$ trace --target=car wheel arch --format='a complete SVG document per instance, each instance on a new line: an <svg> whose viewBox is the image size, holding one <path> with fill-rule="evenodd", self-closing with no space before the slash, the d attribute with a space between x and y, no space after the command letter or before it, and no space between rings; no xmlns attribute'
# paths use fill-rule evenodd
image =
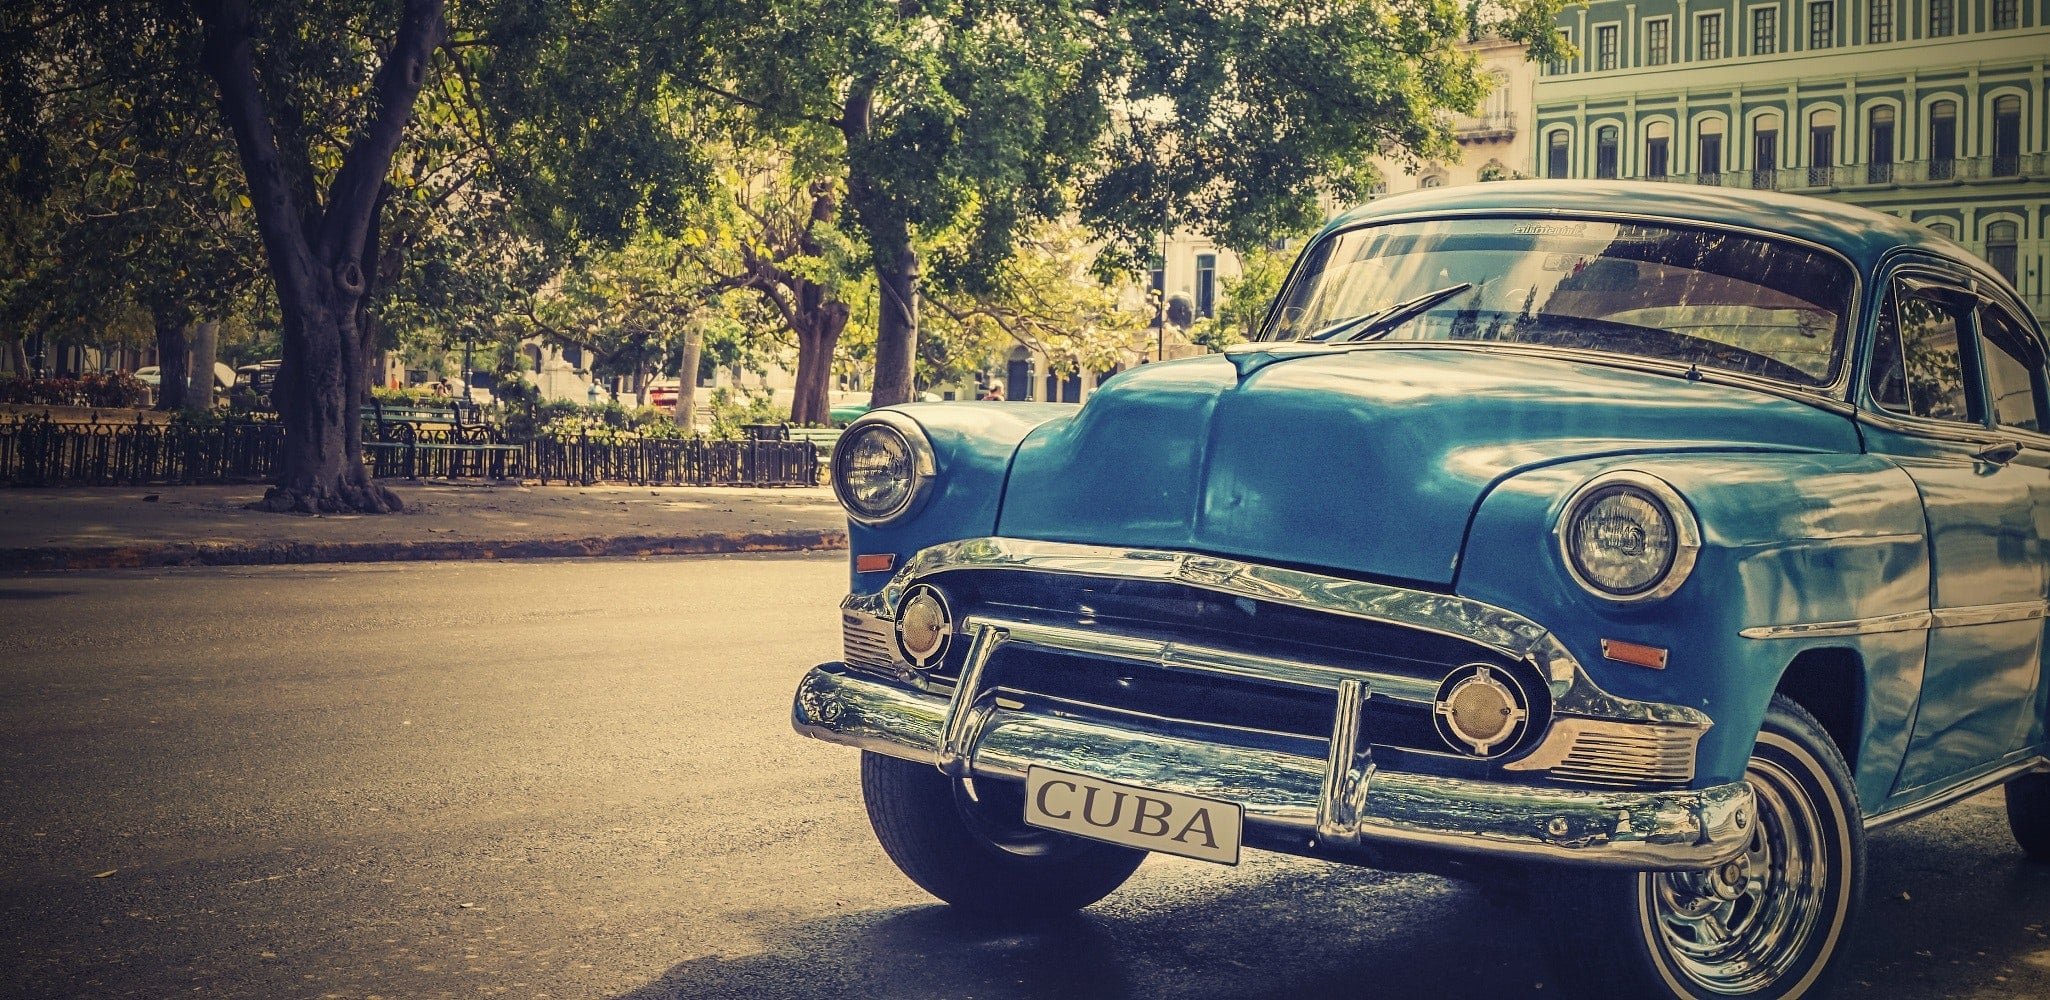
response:
<svg viewBox="0 0 2050 1000"><path fill-rule="evenodd" d="M1866 699L1866 672L1863 658L1857 650L1839 646L1805 649L1794 657L1783 671L1773 692L1795 701L1816 719L1850 765L1854 778L1860 771Z"/></svg>

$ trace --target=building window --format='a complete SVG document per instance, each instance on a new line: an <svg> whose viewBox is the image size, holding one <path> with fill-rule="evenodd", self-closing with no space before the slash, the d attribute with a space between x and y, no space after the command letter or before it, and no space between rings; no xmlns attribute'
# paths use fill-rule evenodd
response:
<svg viewBox="0 0 2050 1000"><path fill-rule="evenodd" d="M1955 102L1945 100L1934 104L1930 107L1928 180L1948 180L1954 178L1957 147L1957 106Z"/></svg>
<svg viewBox="0 0 2050 1000"><path fill-rule="evenodd" d="M1776 189L1776 173L1778 165L1778 150L1779 126L1777 117L1766 116L1758 119L1754 125L1752 176L1751 188L1759 190Z"/></svg>
<svg viewBox="0 0 2050 1000"><path fill-rule="evenodd" d="M1210 317L1214 315L1216 302L1216 268L1217 258L1215 254L1197 254L1196 259L1196 284L1195 289L1197 314L1201 317Z"/></svg>
<svg viewBox="0 0 2050 1000"><path fill-rule="evenodd" d="M1603 126L1596 131L1596 154L1595 177L1599 179L1615 179L1618 175L1619 130L1614 126Z"/></svg>
<svg viewBox="0 0 2050 1000"><path fill-rule="evenodd" d="M1650 179L1664 180L1670 174L1671 126L1663 122L1655 122L1647 126L1646 135L1643 176Z"/></svg>
<svg viewBox="0 0 2050 1000"><path fill-rule="evenodd" d="M1893 41L1893 23L1894 17L1893 0L1871 0L1868 12L1868 43L1873 44L1887 43Z"/></svg>
<svg viewBox="0 0 2050 1000"><path fill-rule="evenodd" d="M1944 37L1952 35L1955 30L1955 0L1929 0L1929 37Z"/></svg>
<svg viewBox="0 0 2050 1000"><path fill-rule="evenodd" d="M2020 168L2021 97L2009 94L2000 97L1994 102L1991 175L1999 177L2017 176Z"/></svg>
<svg viewBox="0 0 2050 1000"><path fill-rule="evenodd" d="M1933 221L1925 224L1931 232L1947 239L1954 239L1956 235L1956 227L1949 221Z"/></svg>
<svg viewBox="0 0 2050 1000"><path fill-rule="evenodd" d="M1810 120L1808 185L1812 187L1825 187L1834 185L1835 149L1839 120L1837 111L1824 109L1813 112Z"/></svg>
<svg viewBox="0 0 2050 1000"><path fill-rule="evenodd" d="M2017 246L2019 229L2016 223L2009 221L2000 221L1989 224L1986 230L1985 259L2012 284L2017 283Z"/></svg>
<svg viewBox="0 0 2050 1000"><path fill-rule="evenodd" d="M1809 36L1808 48L1812 50L1832 48L1834 43L1835 16L1833 0L1812 0L1808 5Z"/></svg>
<svg viewBox="0 0 2050 1000"><path fill-rule="evenodd" d="M1646 33L1645 64L1653 66L1663 65L1669 62L1671 20L1664 18L1660 18L1647 21Z"/></svg>
<svg viewBox="0 0 2050 1000"><path fill-rule="evenodd" d="M1697 170L1699 182L1706 184L1719 184L1724 162L1723 143L1723 123L1719 120L1711 119L1701 123L1698 138Z"/></svg>
<svg viewBox="0 0 2050 1000"><path fill-rule="evenodd" d="M1572 68L1571 58L1561 56L1550 61L1547 65L1547 74L1552 75L1561 75L1571 72ZM1572 34L1570 29L1560 29L1558 33L1562 51L1572 48Z"/></svg>
<svg viewBox="0 0 2050 1000"><path fill-rule="evenodd" d="M1993 0L1992 5L1991 18L1992 22L1991 27L1995 30L2008 30L2018 27L2018 5L2016 0Z"/></svg>
<svg viewBox="0 0 2050 1000"><path fill-rule="evenodd" d="M1569 135L1565 129L1558 129L1549 133L1547 145L1546 176L1550 178L1570 178Z"/></svg>
<svg viewBox="0 0 2050 1000"><path fill-rule="evenodd" d="M1874 184L1892 183L1893 164L1895 157L1895 141L1896 111L1890 107L1883 106L1872 108L1868 116L1869 128L1867 182Z"/></svg>
<svg viewBox="0 0 2050 1000"><path fill-rule="evenodd" d="M1618 65L1618 28L1614 25L1597 26L1596 57L1596 71L1615 70Z"/></svg>
<svg viewBox="0 0 2050 1000"><path fill-rule="evenodd" d="M1721 58L1723 53L1723 18L1721 12L1712 12L1698 15L1696 36L1697 42L1697 58L1701 60L1716 60Z"/></svg>
<svg viewBox="0 0 2050 1000"><path fill-rule="evenodd" d="M1751 55L1774 54L1777 50L1777 19L1778 9L1774 7L1763 7L1752 10L1752 38Z"/></svg>
<svg viewBox="0 0 2050 1000"><path fill-rule="evenodd" d="M1670 139L1661 137L1648 139L1646 145L1645 177L1653 179L1665 179L1669 173L1669 161Z"/></svg>

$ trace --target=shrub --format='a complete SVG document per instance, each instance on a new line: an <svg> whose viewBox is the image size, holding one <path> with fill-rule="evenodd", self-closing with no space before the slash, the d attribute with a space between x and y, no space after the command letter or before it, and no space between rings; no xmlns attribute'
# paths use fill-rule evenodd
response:
<svg viewBox="0 0 2050 1000"><path fill-rule="evenodd" d="M719 439L732 440L745 437L745 425L756 424L787 423L790 415L789 408L774 403L774 389L755 390L743 388L736 391L722 388L713 390L710 398L712 419L710 436Z"/></svg>

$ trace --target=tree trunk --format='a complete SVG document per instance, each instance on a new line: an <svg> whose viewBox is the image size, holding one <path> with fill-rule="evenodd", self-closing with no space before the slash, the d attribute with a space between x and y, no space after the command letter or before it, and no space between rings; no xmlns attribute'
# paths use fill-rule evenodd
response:
<svg viewBox="0 0 2050 1000"><path fill-rule="evenodd" d="M800 281L796 298L799 303L794 328L799 346L791 421L795 425L824 425L830 422L830 387L832 383L832 364L838 342L849 320L850 309L847 304L829 298L825 288L807 281Z"/></svg>
<svg viewBox="0 0 2050 1000"><path fill-rule="evenodd" d="M6 341L10 369L17 378L28 378L31 374L25 338Z"/></svg>
<svg viewBox="0 0 2050 1000"><path fill-rule="evenodd" d="M162 411L176 411L185 408L189 367L187 358L188 344L186 335L189 313L175 306L160 306L152 310L152 314L158 357L159 379L155 409Z"/></svg>
<svg viewBox="0 0 2050 1000"><path fill-rule="evenodd" d="M687 433L695 433L695 392L701 356L703 335L702 329L695 321L686 330L678 376L678 388L674 409L674 419L677 425Z"/></svg>
<svg viewBox="0 0 2050 1000"><path fill-rule="evenodd" d="M914 361L918 333L917 294L919 263L916 251L911 245L907 226L899 223L889 235L890 245L878 247L876 268L880 295L876 352L876 367L871 406L878 408L912 401L914 397Z"/></svg>
<svg viewBox="0 0 2050 1000"><path fill-rule="evenodd" d="M205 35L201 64L217 86L217 101L234 138L278 298L284 335L276 398L285 436L276 483L256 507L279 512L389 512L403 507L395 493L370 481L363 457L358 407L367 385L364 333L358 314L369 285L364 264L375 243L372 231L384 194L383 185L430 70L429 57L447 34L443 0L405 0L397 31L371 81L367 110L322 199L316 197L310 153L304 146L281 147L268 104L272 91L258 79L248 0L205 0L197 4Z"/></svg>
<svg viewBox="0 0 2050 1000"><path fill-rule="evenodd" d="M194 324L190 350L192 363L185 403L188 408L204 411L211 411L215 404L215 389L214 366L217 358L219 321L209 320Z"/></svg>

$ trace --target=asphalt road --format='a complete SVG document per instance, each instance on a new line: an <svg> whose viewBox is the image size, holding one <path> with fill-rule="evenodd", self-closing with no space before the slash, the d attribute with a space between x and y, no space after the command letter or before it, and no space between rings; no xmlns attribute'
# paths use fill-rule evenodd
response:
<svg viewBox="0 0 2050 1000"><path fill-rule="evenodd" d="M843 556L261 568L104 573L0 581L0 997L844 997L1503 998L1552 996L1525 910L1468 885L1252 854L1235 870L1156 857L1111 899L1074 918L1026 930L975 925L936 905L897 874L870 836L858 797L856 754L791 734L787 699L803 668L834 655ZM1844 986L1851 998L2050 997L2050 867L2026 864L2007 836L1997 793L1874 835L1866 910Z"/></svg>

